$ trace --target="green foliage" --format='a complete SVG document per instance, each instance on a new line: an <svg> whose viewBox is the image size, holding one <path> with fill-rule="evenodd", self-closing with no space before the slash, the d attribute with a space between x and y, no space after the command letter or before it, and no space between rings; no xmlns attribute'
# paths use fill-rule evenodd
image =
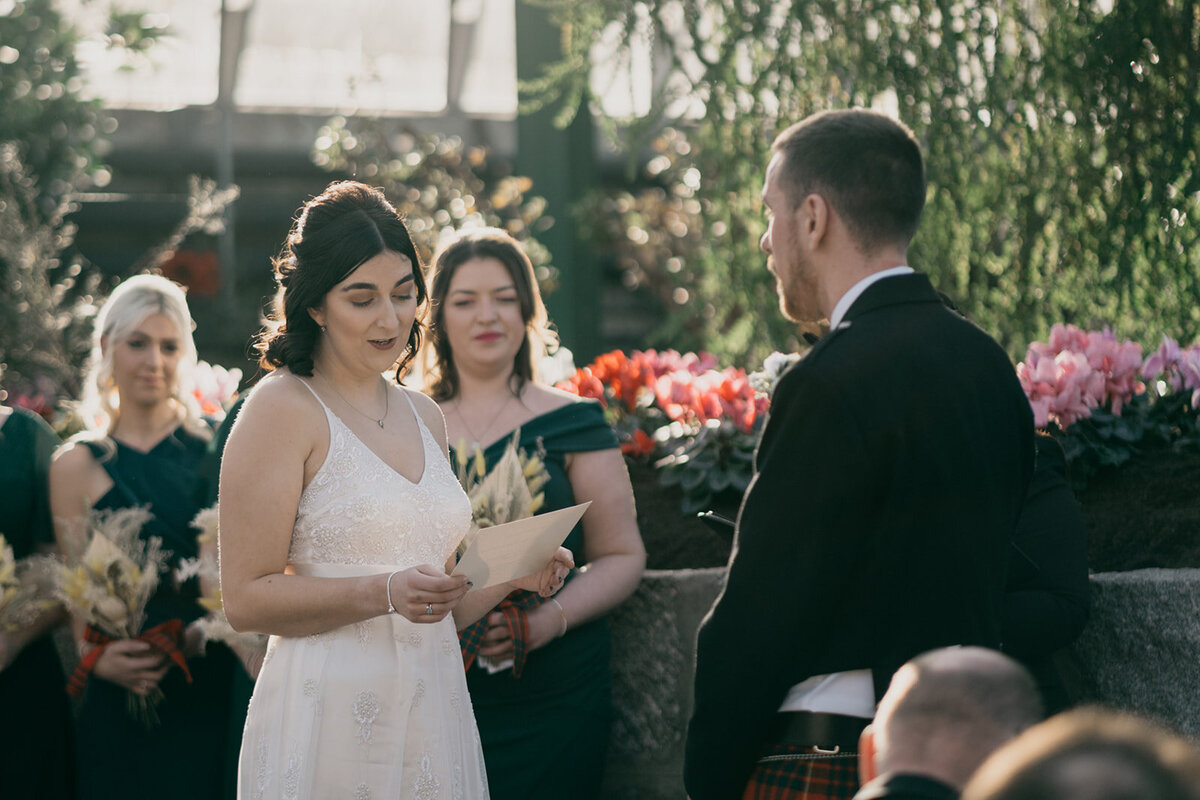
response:
<svg viewBox="0 0 1200 800"><path fill-rule="evenodd" d="M678 485L682 491L681 511L685 514L694 514L712 508L716 499L739 500L748 487L753 473L754 453L758 438L758 431L742 431L727 420L710 419L689 435L676 437L667 442L670 453L654 463L663 486Z"/></svg>
<svg viewBox="0 0 1200 800"><path fill-rule="evenodd" d="M15 156L21 160L23 173L35 178L37 199L36 212L46 221L59 214L59 204L70 192L91 187L90 177L101 165L94 145L101 130L112 132L112 123L101 116L98 102L82 98L83 83L75 56L78 35L57 10L52 0L16 0L0 18L0 135L0 142L16 142Z"/></svg>
<svg viewBox="0 0 1200 800"><path fill-rule="evenodd" d="M538 0L564 28L564 59L524 88L537 103L561 96L566 110L576 97L589 95L587 58L607 25L626 44L617 57L628 58L630 43L645 42L670 63L670 74L656 84L652 113L639 120L623 120L622 139L632 154L658 137L644 177L654 188L592 200L588 212L604 212L596 233L609 239L632 284L646 284L670 302L661 337L685 336L675 346L701 347L742 364L795 343L779 316L757 242L764 227L758 197L770 139L787 125L823 108L889 105L919 136L927 157L929 197L922 227L909 259L1014 354L1059 320L1097 328L1106 323L1145 343L1165 328L1190 341L1200 333L1200 95L1193 76L1200 71L1200 5L1194 0L1116 0L1109 11L1093 0L1047 3L1007 0L968 4L931 0L836 0L716 2L712 0ZM638 223L674 215L684 220L684 235L650 233ZM660 155L671 160L666 170L653 167ZM685 133L662 132L663 120Z"/></svg>
<svg viewBox="0 0 1200 800"><path fill-rule="evenodd" d="M48 399L65 392L72 393L78 389L79 368L87 352L88 329L83 321L91 315L90 294L98 284L95 276L82 277L79 263L64 256L73 241L74 227L63 220L68 205L62 200L47 217L33 177L25 170L14 143L0 144L0 261L5 289L12 292L0 306L0 349L4 386L25 393L46 395Z"/></svg>
<svg viewBox="0 0 1200 800"><path fill-rule="evenodd" d="M15 394L37 395L52 406L57 398L75 396L87 349L92 316L102 290L100 274L73 249L75 227L67 221L74 194L106 183L110 176L97 150L104 136L115 131L116 122L103 114L98 101L84 98L84 84L75 55L82 38L61 14L53 0L14 0L0 4L0 283L5 293L0 308L0 360L5 388ZM163 30L144 15L99 3L110 13L105 45L142 58ZM189 214L175 235L205 227L202 184L194 181ZM161 247L151 251L132 271L155 267L167 252Z"/></svg>
<svg viewBox="0 0 1200 800"><path fill-rule="evenodd" d="M1059 440L1069 465L1072 484L1076 490L1081 490L1098 474L1123 465L1135 456L1148 450L1166 447L1174 451L1194 451L1200 449L1200 410L1191 404L1190 392L1165 392L1161 394L1151 387L1146 392L1136 395L1116 415L1108 408L1093 409L1089 417L1075 422L1064 429L1052 423L1047 430Z"/></svg>
<svg viewBox="0 0 1200 800"><path fill-rule="evenodd" d="M550 263L550 253L535 238L554 222L545 213L545 199L528 194L533 182L526 177L490 173L485 149L465 146L459 138L421 133L407 127L395 129L381 121L335 117L322 128L314 145L313 158L318 167L348 174L360 180L380 187L405 218L410 231L426 262L436 251L441 238L465 225L501 227L520 242L533 264L542 292L551 292L557 284L557 271Z"/></svg>
<svg viewBox="0 0 1200 800"><path fill-rule="evenodd" d="M79 323L88 310L97 281L72 251L74 228L65 222L71 193L91 186L91 177L102 168L95 147L101 129L112 131L95 102L82 98L83 86L74 54L79 38L49 0L18 0L0 15L0 166L0 283L7 296L0 308L0 360L5 366L4 384L22 391L53 395L74 389L86 345L86 332Z"/></svg>

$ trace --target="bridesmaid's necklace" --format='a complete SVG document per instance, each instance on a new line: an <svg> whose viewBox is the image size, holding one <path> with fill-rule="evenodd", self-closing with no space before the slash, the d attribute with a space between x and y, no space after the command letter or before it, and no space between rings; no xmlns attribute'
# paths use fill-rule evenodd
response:
<svg viewBox="0 0 1200 800"><path fill-rule="evenodd" d="M475 446L482 447L483 443L482 436L476 434L461 411L461 396L454 399L454 409L456 414L459 418L467 432L472 437ZM515 396L509 393L505 402L501 404L496 412L482 431L482 435L486 435L492 428Z"/></svg>
<svg viewBox="0 0 1200 800"><path fill-rule="evenodd" d="M353 404L348 401L337 389L334 385L323 376L321 376L322 381L348 406L362 416L376 423L382 430L385 426L384 423L389 411L389 393L386 385L383 386L384 390L385 407L383 415L379 419L362 411Z"/></svg>

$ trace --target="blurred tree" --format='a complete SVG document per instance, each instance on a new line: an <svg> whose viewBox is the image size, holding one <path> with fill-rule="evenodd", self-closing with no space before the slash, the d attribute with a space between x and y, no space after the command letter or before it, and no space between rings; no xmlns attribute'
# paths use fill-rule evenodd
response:
<svg viewBox="0 0 1200 800"><path fill-rule="evenodd" d="M630 281L652 286L669 309L657 343L706 348L726 359L754 363L772 349L791 349L795 334L774 311L773 289L756 244L764 228L759 194L770 141L785 126L825 107L874 106L893 113L915 130L927 155L929 202L921 229L909 258L1015 355L1058 320L1093 328L1108 324L1149 345L1165 331L1187 342L1200 335L1200 90L1200 5L1194 0L1063 0L987 0L973 4L947 0L595 0L525 0L548 6L564 32L564 60L524 87L529 105L560 101L566 114L580 96L593 97L588 75L595 42L610 42L610 70L640 47L668 66L656 74L650 113L636 119L607 120L634 157L651 150L642 175L645 189L595 197L582 216L610 243Z"/></svg>
<svg viewBox="0 0 1200 800"><path fill-rule="evenodd" d="M16 143L0 143L0 280L5 292L0 307L0 364L4 389L20 394L41 396L48 409L53 407L55 397L78 390L79 367L87 351L87 329L83 323L94 312L89 295L98 281L92 276L79 283L81 270L78 260L62 260L73 240L75 228L63 219L68 207L62 200L47 214L44 196L38 195L36 183L21 161Z"/></svg>
<svg viewBox="0 0 1200 800"><path fill-rule="evenodd" d="M419 132L404 125L398 129L379 120L334 117L319 132L312 155L316 165L380 187L405 218L410 231L427 264L442 240L462 227L487 226L502 228L520 242L531 260L542 291L549 294L557 285L557 272L551 263L550 254L535 237L554 223L545 213L544 199L528 194L532 187L531 179L507 174L488 163L485 148L465 146L459 138Z"/></svg>
<svg viewBox="0 0 1200 800"><path fill-rule="evenodd" d="M73 191L89 188L101 165L95 146L102 127L107 133L115 129L112 121L103 119L97 101L83 99L83 80L74 54L80 35L61 15L52 0L18 0L4 4L0 13L0 109L0 142L16 142L15 155L23 162L23 170L35 179L36 211L45 221L56 216L59 202Z"/></svg>
<svg viewBox="0 0 1200 800"><path fill-rule="evenodd" d="M100 155L102 139L116 129L116 121L102 113L98 101L86 98L76 51L82 36L64 17L53 0L10 0L0 3L0 287L0 354L5 390L39 395L49 399L75 395L98 294L103 288L98 272L74 250L74 226L67 221L75 194L107 183L111 176ZM132 56L142 56L165 31L140 13L97 2L109 19L102 43ZM138 268L153 267L163 255L157 248ZM199 183L193 186L192 197L203 195ZM180 227L188 229L194 213Z"/></svg>
<svg viewBox="0 0 1200 800"><path fill-rule="evenodd" d="M0 282L6 297L0 308L0 362L6 363L5 386L52 393L73 387L85 337L78 324L85 317L96 280L85 274L81 261L71 252L74 229L65 222L71 192L91 187L93 176L104 176L95 144L102 128L111 133L112 125L101 117L97 102L82 98L83 84L74 52L80 38L50 0L20 0L5 4L0 14L0 183Z"/></svg>

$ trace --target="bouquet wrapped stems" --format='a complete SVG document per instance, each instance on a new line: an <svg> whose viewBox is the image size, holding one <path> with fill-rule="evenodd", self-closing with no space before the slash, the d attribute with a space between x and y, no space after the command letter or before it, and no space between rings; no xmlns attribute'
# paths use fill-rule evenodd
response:
<svg viewBox="0 0 1200 800"><path fill-rule="evenodd" d="M83 639L95 646L83 656L68 682L68 692L77 695L82 692L105 647L114 641L128 639L144 641L166 654L192 680L180 645L182 638L182 621L174 619L143 631L147 603L155 591L169 555L162 547L159 537L141 538L140 531L151 516L146 508L137 507L109 512L91 512L86 516L85 545L67 549L81 553L56 567L56 595L75 616L85 623ZM164 698L158 687L146 694L127 692L129 712L148 727L155 727L159 721L157 706Z"/></svg>
<svg viewBox="0 0 1200 800"><path fill-rule="evenodd" d="M119 638L134 638L145 642L167 654L170 659L183 670L190 683L191 678L184 655L179 648L183 633L183 625L181 619L172 619L142 632L135 637L129 636ZM89 625L84 628L83 638L85 642L96 645L84 655L68 680L68 692L75 697L82 694L88 679L105 647L117 639L93 628ZM166 697L160 688L155 686L145 694L126 692L126 710L149 730L161 724L157 708Z"/></svg>

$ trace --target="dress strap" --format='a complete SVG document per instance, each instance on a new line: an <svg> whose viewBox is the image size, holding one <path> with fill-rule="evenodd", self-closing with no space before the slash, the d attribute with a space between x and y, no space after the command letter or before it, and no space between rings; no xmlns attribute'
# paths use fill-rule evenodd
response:
<svg viewBox="0 0 1200 800"><path fill-rule="evenodd" d="M425 424L420 414L417 410L411 398L407 389L402 386L398 386L399 390L407 402L412 412L419 430L423 435L428 434L430 438L436 440Z"/></svg>
<svg viewBox="0 0 1200 800"><path fill-rule="evenodd" d="M315 397L326 412L331 414L332 410L324 402L308 382L293 374L291 377L295 378L299 382Z"/></svg>

